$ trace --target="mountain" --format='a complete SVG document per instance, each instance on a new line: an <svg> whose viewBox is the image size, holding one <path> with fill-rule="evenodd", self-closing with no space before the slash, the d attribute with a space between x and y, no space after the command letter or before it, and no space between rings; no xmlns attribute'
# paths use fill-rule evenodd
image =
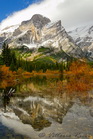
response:
<svg viewBox="0 0 93 139"><path fill-rule="evenodd" d="M93 58L93 24L89 24L89 25L79 27L73 30L68 32L68 34L72 37L75 42L83 51L87 53L90 58Z"/></svg>
<svg viewBox="0 0 93 139"><path fill-rule="evenodd" d="M28 127L33 127L34 130L39 131L47 127L50 127L55 121L57 125L58 124L62 124L63 120L63 119L66 115L69 110L73 105L73 103L71 101L69 96L65 96L68 98L66 100L64 97L65 92L61 97L60 97L56 95L52 96L47 94L43 95L43 93L41 93L35 86L35 89L40 92L42 96L36 95L36 93L32 91L32 90L31 86L28 86L34 94L34 95L28 97L26 93L25 92L25 97L22 97L22 94L19 93L19 99L15 96L16 97L12 98L11 104L8 106L6 108L4 104L4 108L1 109L2 104L2 100L0 99L1 102L0 111L1 116L3 116L9 119L14 119L18 121L27 125L31 125ZM33 83L29 84L32 85L32 84ZM30 131L31 133L31 130Z"/></svg>
<svg viewBox="0 0 93 139"><path fill-rule="evenodd" d="M93 25L89 25L85 26L79 27L73 30L68 32L69 35L74 39L75 43L81 47L82 48L88 46L90 46L93 41Z"/></svg>
<svg viewBox="0 0 93 139"><path fill-rule="evenodd" d="M19 48L23 46L25 46L31 49L35 49L35 51L39 49L41 47L43 47L51 49L53 48L54 52L64 51L67 55L80 58L84 55L81 49L75 44L73 40L68 34L65 29L62 25L60 20L56 22L52 23L50 19L38 14L34 15L33 15L31 19L27 21L23 21L20 25L12 26L4 29L0 31L0 46L2 46L2 44L5 40L8 43L10 48Z"/></svg>
<svg viewBox="0 0 93 139"><path fill-rule="evenodd" d="M11 37L15 29L19 27L19 25L13 25L15 26L10 26L5 28L2 30L0 30L0 47L2 47L3 42L9 38L10 37Z"/></svg>

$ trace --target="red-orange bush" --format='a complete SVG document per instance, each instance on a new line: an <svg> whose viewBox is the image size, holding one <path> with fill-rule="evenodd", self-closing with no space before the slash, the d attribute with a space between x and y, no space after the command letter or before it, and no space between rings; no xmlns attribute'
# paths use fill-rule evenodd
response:
<svg viewBox="0 0 93 139"><path fill-rule="evenodd" d="M70 67L70 70L67 72L66 72L68 80L67 86L66 87L69 92L76 91L76 92L87 91L91 89L92 87L91 83L93 82L93 78L92 80L93 74L93 70L86 62L76 61L72 63Z"/></svg>

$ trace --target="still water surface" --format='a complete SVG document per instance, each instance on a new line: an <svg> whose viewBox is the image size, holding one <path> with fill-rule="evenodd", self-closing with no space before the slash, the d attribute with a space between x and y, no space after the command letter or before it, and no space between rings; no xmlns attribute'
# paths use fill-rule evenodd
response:
<svg viewBox="0 0 93 139"><path fill-rule="evenodd" d="M45 77L40 77L35 78L32 78L14 87L12 86L0 89L0 139L53 139L92 139L93 137L93 92L91 91L86 93L82 96L83 95L76 96L72 94L69 94L64 91L63 93L59 93L51 87L51 83L49 87L49 79L52 84L55 82L58 82L58 78L53 79L55 78L48 79Z"/></svg>

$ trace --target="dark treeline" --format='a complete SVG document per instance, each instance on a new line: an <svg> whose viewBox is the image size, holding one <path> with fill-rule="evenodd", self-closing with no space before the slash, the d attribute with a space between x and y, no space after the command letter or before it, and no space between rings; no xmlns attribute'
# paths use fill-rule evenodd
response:
<svg viewBox="0 0 93 139"><path fill-rule="evenodd" d="M30 72L34 71L32 70L39 72L37 71L43 70L41 71L46 72L47 68L49 70L60 70L58 71L63 72L63 70L69 70L69 67L73 60L73 59L72 57L69 61L68 58L66 62L57 63L59 62L53 63L44 62L36 61L31 61L23 60L20 56L18 57L17 58L15 52L10 49L6 43L4 43L3 46L2 55L1 53L0 60L0 65L5 65L11 68L10 69L10 70L15 71L16 71L20 68L21 68L26 71Z"/></svg>

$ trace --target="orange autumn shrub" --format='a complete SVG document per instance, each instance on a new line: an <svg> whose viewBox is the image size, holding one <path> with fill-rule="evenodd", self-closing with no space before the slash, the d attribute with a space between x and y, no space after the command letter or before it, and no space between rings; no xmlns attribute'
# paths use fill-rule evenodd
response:
<svg viewBox="0 0 93 139"><path fill-rule="evenodd" d="M26 70L23 74L23 77L26 78L30 78L31 77L31 73L30 72L26 72Z"/></svg>
<svg viewBox="0 0 93 139"><path fill-rule="evenodd" d="M43 72L43 70L39 70L41 71L36 72L38 71L32 71L32 73L31 74L35 76L39 75L37 76L41 75L44 76L45 75L49 76L54 75L59 75L60 74L59 70L46 70L46 72Z"/></svg>
<svg viewBox="0 0 93 139"><path fill-rule="evenodd" d="M24 72L25 71L21 68L19 68L16 73L18 76L22 75Z"/></svg>
<svg viewBox="0 0 93 139"><path fill-rule="evenodd" d="M9 67L6 67L6 65L4 65L0 67L0 87L2 88L6 88L8 86L13 86L20 82L26 78L28 78L32 75L29 75L32 73L27 72L20 68L19 67L18 71L11 71Z"/></svg>
<svg viewBox="0 0 93 139"><path fill-rule="evenodd" d="M8 84L6 80L2 80L1 84L0 82L0 86L1 88L5 88L9 85Z"/></svg>
<svg viewBox="0 0 93 139"><path fill-rule="evenodd" d="M91 73L91 68L90 67L86 62L76 61L72 63L68 72L65 72L69 75L71 75L77 78L80 76L80 77L84 75L85 77L85 75L89 75L90 71Z"/></svg>
<svg viewBox="0 0 93 139"><path fill-rule="evenodd" d="M0 67L0 74L1 72L0 79L0 88L6 88L8 86L14 85L15 83L15 78L16 80L15 75L16 73L11 71L8 66L7 68L6 65L4 65Z"/></svg>
<svg viewBox="0 0 93 139"><path fill-rule="evenodd" d="M91 89L92 87L90 83L86 83L85 80L87 79L83 80L85 79L81 80L83 79L76 80L74 79L72 80L71 80L68 82L66 87L67 91L71 92L75 91L73 92L78 92L87 91Z"/></svg>
<svg viewBox="0 0 93 139"><path fill-rule="evenodd" d="M0 67L1 76L4 80L4 78L8 78L9 79L14 77L13 73L14 74L11 70L8 69L10 68L5 66L7 65L4 65Z"/></svg>
<svg viewBox="0 0 93 139"><path fill-rule="evenodd" d="M59 74L59 70L48 70L47 69L46 74Z"/></svg>
<svg viewBox="0 0 93 139"><path fill-rule="evenodd" d="M87 91L91 89L92 89L92 85L93 79L92 80L93 74L93 70L86 62L76 61L72 63L70 67L70 70L67 72L66 72L68 80L68 82L66 88L69 92L73 92L74 91L76 92Z"/></svg>

